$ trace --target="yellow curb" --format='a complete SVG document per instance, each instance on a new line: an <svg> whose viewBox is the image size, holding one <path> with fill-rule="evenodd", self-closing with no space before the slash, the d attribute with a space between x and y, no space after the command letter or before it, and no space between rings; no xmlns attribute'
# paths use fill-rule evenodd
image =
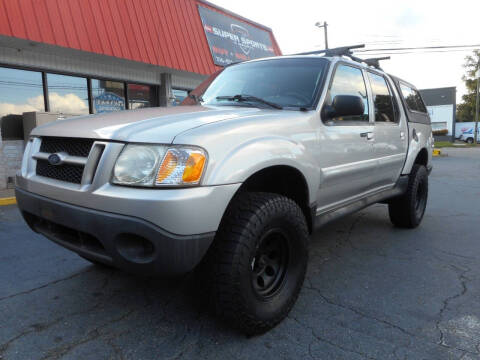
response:
<svg viewBox="0 0 480 360"><path fill-rule="evenodd" d="M441 150L439 149L433 149L433 156L441 156Z"/></svg>
<svg viewBox="0 0 480 360"><path fill-rule="evenodd" d="M8 205L12 205L17 203L15 197L8 197L6 198L0 198L0 206Z"/></svg>

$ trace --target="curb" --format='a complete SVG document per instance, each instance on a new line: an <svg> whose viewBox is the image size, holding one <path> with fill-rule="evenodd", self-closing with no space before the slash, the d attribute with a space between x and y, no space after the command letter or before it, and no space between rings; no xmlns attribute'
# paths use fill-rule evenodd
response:
<svg viewBox="0 0 480 360"><path fill-rule="evenodd" d="M440 149L434 149L432 155L435 156L441 156L442 154Z"/></svg>
<svg viewBox="0 0 480 360"><path fill-rule="evenodd" d="M17 203L15 197L9 197L5 198L0 198L0 206L13 205Z"/></svg>

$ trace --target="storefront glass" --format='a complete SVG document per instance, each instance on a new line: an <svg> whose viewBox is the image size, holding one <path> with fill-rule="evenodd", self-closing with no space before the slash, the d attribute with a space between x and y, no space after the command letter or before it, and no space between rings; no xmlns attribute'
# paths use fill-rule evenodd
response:
<svg viewBox="0 0 480 360"><path fill-rule="evenodd" d="M61 75L53 74L47 74L48 92L50 111L68 114L89 114L88 98L87 79L85 78Z"/></svg>
<svg viewBox="0 0 480 360"><path fill-rule="evenodd" d="M154 87L146 85L136 84L128 84L128 93L129 109L145 108L149 107L156 106L155 94Z"/></svg>
<svg viewBox="0 0 480 360"><path fill-rule="evenodd" d="M188 95L188 91L187 90L177 89L172 89L172 91L174 98L172 102L173 107L174 106L178 106Z"/></svg>
<svg viewBox="0 0 480 360"><path fill-rule="evenodd" d="M123 82L119 82L108 80L102 80L92 79L91 82L92 89L92 93L93 113L100 113L116 111L120 111L125 109L124 84Z"/></svg>
<svg viewBox="0 0 480 360"><path fill-rule="evenodd" d="M40 72L29 71L6 68L0 68L0 118L2 137L4 139L23 139L22 112L39 111L44 111L44 101L42 80L42 76Z"/></svg>

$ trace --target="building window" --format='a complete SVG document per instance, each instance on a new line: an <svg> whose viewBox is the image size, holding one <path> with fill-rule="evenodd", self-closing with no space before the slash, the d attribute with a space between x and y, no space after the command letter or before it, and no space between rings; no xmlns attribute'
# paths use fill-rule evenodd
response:
<svg viewBox="0 0 480 360"><path fill-rule="evenodd" d="M128 97L129 109L145 108L150 107L157 106L156 95L156 87L152 86L137 84L127 84L128 93Z"/></svg>
<svg viewBox="0 0 480 360"><path fill-rule="evenodd" d="M89 112L88 98L87 79L85 78L53 74L47 74L48 94L50 110L51 112L55 112L78 115L83 114L88 114Z"/></svg>
<svg viewBox="0 0 480 360"><path fill-rule="evenodd" d="M187 97L189 92L187 90L177 89L172 89L172 91L174 98L172 102L173 107L174 106L177 106L181 104L183 100Z"/></svg>
<svg viewBox="0 0 480 360"><path fill-rule="evenodd" d="M91 81L93 112L96 113L102 113L116 111L120 111L125 109L125 98L124 83L115 81L107 80L100 80L92 79Z"/></svg>
<svg viewBox="0 0 480 360"><path fill-rule="evenodd" d="M22 112L45 111L44 98L43 91L42 74L37 72L6 68L0 68L0 112L1 134L2 139L23 139L23 127Z"/></svg>

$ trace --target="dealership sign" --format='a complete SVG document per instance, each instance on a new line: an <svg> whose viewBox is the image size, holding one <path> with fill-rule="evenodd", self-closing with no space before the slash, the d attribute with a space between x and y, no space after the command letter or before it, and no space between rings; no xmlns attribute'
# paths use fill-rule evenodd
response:
<svg viewBox="0 0 480 360"><path fill-rule="evenodd" d="M241 61L271 56L275 56L271 38L269 32L255 27L199 5L198 8L206 36L215 65L223 66Z"/></svg>
<svg viewBox="0 0 480 360"><path fill-rule="evenodd" d="M101 95L94 97L93 101L96 114L97 113L102 113L116 111L125 110L125 102L123 98L113 93L109 92L105 92L101 94Z"/></svg>

